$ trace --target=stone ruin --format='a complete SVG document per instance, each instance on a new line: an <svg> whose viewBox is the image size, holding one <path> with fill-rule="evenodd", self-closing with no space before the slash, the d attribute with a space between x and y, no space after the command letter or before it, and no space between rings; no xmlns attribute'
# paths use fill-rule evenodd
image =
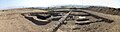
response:
<svg viewBox="0 0 120 32"><path fill-rule="evenodd" d="M26 18L34 23L36 23L38 25L44 25L51 22L52 21L58 21L65 15L70 11L49 11L51 12L46 12L32 13L27 13L21 14L25 16L25 18ZM101 22L101 21L105 22L109 21L107 22L110 23L114 21L107 19L94 15L91 14L86 12L80 11L74 11L69 14L71 15L67 15L69 16L64 20L67 21L75 21L77 25L78 24L83 24L88 23Z"/></svg>
<svg viewBox="0 0 120 32"><path fill-rule="evenodd" d="M54 25L49 27L51 27L50 30L50 31L55 32L59 30L60 28L61 30L63 26L64 28L64 29L62 30L66 29L64 30L68 32L71 31L72 30L72 31L76 30L74 31L79 31L79 29L80 27L78 26L82 25L88 25L92 23L96 23L100 22L109 23L109 24L113 22L113 20L105 19L107 18L100 17L96 15L91 14L86 12L77 10L72 10L74 11L55 11L43 12L29 13L24 13L22 14L24 17L32 22L37 25L40 26L42 25L47 25L47 27L48 27L50 26L48 25L46 24L50 24L51 22L51 25ZM68 25L71 24L73 25L71 26L73 26L78 25L74 28L70 27L71 28L73 29L69 29L65 28L66 27L70 26L72 25ZM87 28L83 28L82 30L85 29L89 29ZM64 26L62 25L67 25L64 27ZM55 21L56 24L54 24ZM99 26L100 26L100 25L99 24ZM81 27L82 27L83 26L81 26ZM46 27L46 26L45 26L45 27ZM69 30L69 31L68 31L68 30Z"/></svg>

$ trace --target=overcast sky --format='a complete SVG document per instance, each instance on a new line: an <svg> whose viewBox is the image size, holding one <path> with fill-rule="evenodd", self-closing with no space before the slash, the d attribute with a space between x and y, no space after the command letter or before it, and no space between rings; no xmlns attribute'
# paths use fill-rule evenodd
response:
<svg viewBox="0 0 120 32"><path fill-rule="evenodd" d="M0 0L0 8L9 8L22 7L45 7L59 5L70 5L68 4L77 5L93 5L102 6L106 6L111 7L120 8L120 0Z"/></svg>

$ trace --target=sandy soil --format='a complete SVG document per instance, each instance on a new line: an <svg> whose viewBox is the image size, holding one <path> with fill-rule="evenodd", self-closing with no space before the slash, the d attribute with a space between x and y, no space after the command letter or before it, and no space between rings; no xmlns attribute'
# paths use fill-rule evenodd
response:
<svg viewBox="0 0 120 32"><path fill-rule="evenodd" d="M28 19L24 18L24 16L23 15L21 15L21 13L30 13L30 12L47 12L47 11L43 11L43 10L22 10L22 11L21 10L13 10L13 11L0 11L0 32L50 32L49 30L48 31L46 30L47 28L45 29L45 28L43 29L43 28L41 28L42 26L35 25L35 24L28 20ZM92 23L92 24L90 24L90 26L88 25L87 27L86 25L82 26L81 25L79 27L84 28L79 31L86 32L86 30L85 29L89 29L90 27L93 27L91 29L93 29L93 30L90 30L88 32L99 32L100 31L100 32L120 32L120 21L119 20L120 20L120 16L116 16L116 15L102 14L103 13L91 12L91 11L86 11L88 12L102 17L105 17L105 18L111 19L111 20L114 20L114 22L110 24L105 23L103 24L103 23ZM94 28L98 31L94 31ZM57 30L60 32L60 29ZM99 28L95 28L95 27L99 27ZM99 24L102 24L99 26ZM69 27L66 27L69 28ZM73 24L74 25L74 24ZM106 25L105 25L106 24ZM62 27L61 27L62 28ZM74 27L73 27L74 28ZM61 32L62 32L62 31Z"/></svg>
<svg viewBox="0 0 120 32"><path fill-rule="evenodd" d="M8 11L0 12L0 32L40 32L41 28L30 21L24 18L21 14L22 13L36 12L45 12L47 11L40 10L36 10L32 11L34 10L30 11L29 10L23 11L18 11L20 10L16 11Z"/></svg>

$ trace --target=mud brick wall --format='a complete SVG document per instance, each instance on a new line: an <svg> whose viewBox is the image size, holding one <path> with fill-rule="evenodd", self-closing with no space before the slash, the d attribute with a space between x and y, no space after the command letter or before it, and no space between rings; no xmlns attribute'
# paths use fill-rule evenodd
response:
<svg viewBox="0 0 120 32"><path fill-rule="evenodd" d="M118 15L120 15L120 9L107 7L101 7L93 6L88 7L90 8L86 8L92 11L99 12L107 14Z"/></svg>

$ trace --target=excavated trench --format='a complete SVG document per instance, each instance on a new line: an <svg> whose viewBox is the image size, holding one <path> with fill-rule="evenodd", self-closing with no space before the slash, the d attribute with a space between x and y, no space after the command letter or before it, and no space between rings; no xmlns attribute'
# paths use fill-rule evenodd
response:
<svg viewBox="0 0 120 32"><path fill-rule="evenodd" d="M113 22L113 20L105 19L107 18L100 17L96 15L91 14L83 11L72 11L74 12L70 13L70 15L66 18L64 22L66 22L66 24L64 23L59 24L57 27L54 27L53 32L61 32L59 31L64 32L81 32L79 31L83 32L87 32L98 31L102 31L100 30L105 31L101 29L98 28L105 25L106 25L106 26L111 23ZM49 13L31 13L23 14L21 15L25 16L25 18L29 20L38 25L45 25L53 21L59 21L65 14L69 12L70 11L52 11ZM97 30L93 29L95 28L99 30Z"/></svg>

